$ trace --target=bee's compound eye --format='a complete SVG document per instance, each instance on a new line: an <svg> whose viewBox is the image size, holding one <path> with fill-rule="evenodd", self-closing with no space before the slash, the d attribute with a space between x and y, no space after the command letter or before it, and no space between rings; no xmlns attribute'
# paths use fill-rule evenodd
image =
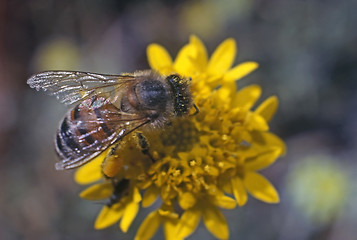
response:
<svg viewBox="0 0 357 240"><path fill-rule="evenodd" d="M166 104L167 96L166 90L162 82L155 80L147 80L141 82L137 84L135 91L140 103L144 108L149 109L159 109L164 108Z"/></svg>

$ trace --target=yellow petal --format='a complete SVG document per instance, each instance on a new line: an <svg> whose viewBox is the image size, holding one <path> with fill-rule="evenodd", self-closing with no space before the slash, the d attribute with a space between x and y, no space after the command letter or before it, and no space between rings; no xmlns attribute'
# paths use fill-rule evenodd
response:
<svg viewBox="0 0 357 240"><path fill-rule="evenodd" d="M166 217L164 218L167 219L178 219L179 217L179 216L175 211L174 213L173 209L167 209L165 208L167 207L163 206L161 208L157 210L160 216Z"/></svg>
<svg viewBox="0 0 357 240"><path fill-rule="evenodd" d="M164 223L163 221L163 226L165 237L166 240L179 240L184 239L179 237L178 237L176 232L177 222L178 224L178 219L165 219Z"/></svg>
<svg viewBox="0 0 357 240"><path fill-rule="evenodd" d="M201 216L199 209L195 208L195 207L185 211L182 215L177 225L176 234L177 232L178 237L183 238L185 238L193 233L197 227L199 223Z"/></svg>
<svg viewBox="0 0 357 240"><path fill-rule="evenodd" d="M231 181L224 181L220 184L222 184L221 187L222 191L225 193L230 194L228 195L233 195L232 186ZM227 165L225 163L221 162L223 165ZM229 165L231 165L230 163ZM224 170L226 170L225 168Z"/></svg>
<svg viewBox="0 0 357 240"><path fill-rule="evenodd" d="M216 206L226 209L232 209L236 207L236 201L233 199L229 197L224 195L225 194L217 194L214 199L213 202Z"/></svg>
<svg viewBox="0 0 357 240"><path fill-rule="evenodd" d="M232 65L235 57L236 55L236 45L235 41L231 37L220 44L214 52L211 57L209 61L207 70L210 75L222 74L226 72Z"/></svg>
<svg viewBox="0 0 357 240"><path fill-rule="evenodd" d="M251 85L241 89L241 90L237 92L232 101L232 107L239 107L243 109L244 110L249 110L255 103L259 98L261 94L261 87L258 85Z"/></svg>
<svg viewBox="0 0 357 240"><path fill-rule="evenodd" d="M98 229L102 229L110 226L116 223L122 216L124 212L124 210L123 206L119 205L113 205L112 207L104 206L102 209L95 222L94 228L98 230Z"/></svg>
<svg viewBox="0 0 357 240"><path fill-rule="evenodd" d="M186 192L184 193L179 195L178 202L182 209L186 210L192 207L196 204L196 199L194 195L190 192Z"/></svg>
<svg viewBox="0 0 357 240"><path fill-rule="evenodd" d="M264 147L266 146L273 147L273 146L281 149L281 155L279 156L283 156L286 152L286 146L284 142L284 141L274 134L269 132L263 132L253 131L255 132L250 132L252 139L252 141L256 143L256 144Z"/></svg>
<svg viewBox="0 0 357 240"><path fill-rule="evenodd" d="M134 187L133 190L133 201L137 203L141 201L142 199L139 189L136 187Z"/></svg>
<svg viewBox="0 0 357 240"><path fill-rule="evenodd" d="M275 113L278 107L278 98L275 96L271 96L262 103L259 106L256 110L255 113L259 114L260 115L268 122L269 122Z"/></svg>
<svg viewBox="0 0 357 240"><path fill-rule="evenodd" d="M265 131L269 130L269 127L267 123L263 117L259 115L254 113L249 113L246 120L246 126L248 130L252 131L256 130L257 131Z"/></svg>
<svg viewBox="0 0 357 240"><path fill-rule="evenodd" d="M135 240L147 240L152 238L153 237L160 226L161 224L161 218L157 211L154 211L149 214L142 223L137 232L135 238Z"/></svg>
<svg viewBox="0 0 357 240"><path fill-rule="evenodd" d="M166 70L172 68L173 62L171 57L164 47L161 46L157 44L150 44L147 48L147 55L149 64L151 68L163 74L167 74Z"/></svg>
<svg viewBox="0 0 357 240"><path fill-rule="evenodd" d="M258 63L254 62L245 62L243 63L242 63L229 70L224 76L223 81L228 82L235 81L240 79L249 74L253 71L259 67Z"/></svg>
<svg viewBox="0 0 357 240"><path fill-rule="evenodd" d="M120 227L123 232L126 233L129 228L132 222L135 218L137 214L139 209L139 204L136 202L132 201L127 204L126 205L122 219L120 223Z"/></svg>
<svg viewBox="0 0 357 240"><path fill-rule="evenodd" d="M223 102L229 99L231 94L234 90L234 87L236 86L229 85L225 85L221 87L217 92L217 94L220 99L220 101L218 103L220 104L225 103Z"/></svg>
<svg viewBox="0 0 357 240"><path fill-rule="evenodd" d="M231 177L231 182L232 186L233 194L239 206L241 206L245 205L248 199L248 196L246 191L244 187L244 185L241 179L237 176L236 176L232 178Z"/></svg>
<svg viewBox="0 0 357 240"><path fill-rule="evenodd" d="M102 184L96 184L91 186L80 193L80 197L89 200L100 200L109 198L113 193L113 187L112 183L104 183Z"/></svg>
<svg viewBox="0 0 357 240"><path fill-rule="evenodd" d="M197 54L197 50L193 45L189 44L188 44L181 48L176 58L174 63L174 67L175 71L184 76L189 76L195 73L194 59L196 58Z"/></svg>
<svg viewBox="0 0 357 240"><path fill-rule="evenodd" d="M219 209L212 205L207 205L203 210L202 215L204 223L206 227L216 238L221 239L228 239L229 237L229 231L228 226L226 220L224 216Z"/></svg>
<svg viewBox="0 0 357 240"><path fill-rule="evenodd" d="M247 171L255 171L263 169L274 163L276 159L280 156L281 152L281 149L279 148L275 148L271 151L269 151L265 153L261 154L255 158L250 161L246 161L244 166Z"/></svg>
<svg viewBox="0 0 357 240"><path fill-rule="evenodd" d="M160 191L157 187L153 186L151 186L145 191L142 202L142 206L144 207L148 207L154 203L154 202L157 198Z"/></svg>
<svg viewBox="0 0 357 240"><path fill-rule="evenodd" d="M254 172L246 172L243 180L244 184L244 185L250 194L254 197L262 201L269 203L277 203L281 200L279 200L279 196L275 188L274 187L266 178L259 174Z"/></svg>
<svg viewBox="0 0 357 240"><path fill-rule="evenodd" d="M100 154L100 155L81 167L75 172L74 177L75 181L79 184L87 184L100 180L102 176L101 167L101 165L104 159L107 155L107 151L111 150L110 149L109 147L108 150L107 150Z"/></svg>
<svg viewBox="0 0 357 240"><path fill-rule="evenodd" d="M204 45L200 39L197 36L193 35L191 36L190 37L190 44L193 45L196 50L195 65L198 69L199 71L203 72L207 66L208 57L207 55L207 51Z"/></svg>

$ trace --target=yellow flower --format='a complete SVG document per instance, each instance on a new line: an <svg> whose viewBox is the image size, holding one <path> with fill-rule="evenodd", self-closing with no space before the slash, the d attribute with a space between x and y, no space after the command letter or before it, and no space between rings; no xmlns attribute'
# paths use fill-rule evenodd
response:
<svg viewBox="0 0 357 240"><path fill-rule="evenodd" d="M183 118L174 119L170 125L160 130L142 133L150 142L150 152L155 160L154 164L147 155L142 154L136 145L135 133L124 142L119 154L124 161L124 167L115 178L120 182L122 178L130 182L127 190L129 194L110 207L105 206L96 221L96 229L112 225L121 218L121 230L126 231L138 210L139 202L144 207L149 207L159 198L162 206L148 215L137 232L136 239L147 239L152 237L162 224L167 239L183 239L194 232L201 219L208 230L218 239L229 239L229 231L227 222L220 209L231 209L245 204L248 198L247 193L258 199L268 203L279 203L279 195L270 182L257 171L269 166L280 156L285 153L285 143L269 131L268 123L277 109L278 101L275 96L268 98L254 110L252 110L261 93L261 88L256 85L249 86L237 91L236 81L256 69L259 65L254 62L245 62L232 67L236 53L236 42L232 39L228 39L218 46L209 59L205 45L196 37L192 35L189 42L179 52L174 62L164 47L156 44L149 45L147 51L150 67L164 75L175 73L191 79L192 95L200 113ZM102 179L100 166L107 153L104 153L93 161L79 169L74 177L78 183L85 184ZM108 198L113 190L110 184L95 185L96 191L85 190L91 192L89 199ZM141 189L142 197L138 189Z"/></svg>

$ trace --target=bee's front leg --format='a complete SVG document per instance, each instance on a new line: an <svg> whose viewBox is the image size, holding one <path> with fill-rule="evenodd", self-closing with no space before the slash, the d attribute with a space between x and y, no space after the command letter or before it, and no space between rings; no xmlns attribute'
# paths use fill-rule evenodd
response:
<svg viewBox="0 0 357 240"><path fill-rule="evenodd" d="M150 158L153 163L155 162L155 160L154 158L149 151L149 144L146 138L142 133L138 132L136 134L138 141L138 145L141 149L142 153L146 155Z"/></svg>

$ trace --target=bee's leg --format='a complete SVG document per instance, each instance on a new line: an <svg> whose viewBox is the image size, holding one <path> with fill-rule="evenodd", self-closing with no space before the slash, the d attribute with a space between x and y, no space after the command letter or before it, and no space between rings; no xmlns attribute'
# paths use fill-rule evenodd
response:
<svg viewBox="0 0 357 240"><path fill-rule="evenodd" d="M124 178L120 180L112 178L114 179L110 180L112 181L113 187L113 192L111 196L109 197L108 202L106 205L109 207L110 207L121 200L122 197L127 195L128 193L130 181L129 180Z"/></svg>
<svg viewBox="0 0 357 240"><path fill-rule="evenodd" d="M193 116L199 113L199 109L198 108L194 103L193 106L195 109L195 113L192 114L192 116Z"/></svg>
<svg viewBox="0 0 357 240"><path fill-rule="evenodd" d="M122 168L123 164L123 159L119 157L117 153L116 152L119 146L119 143L116 143L116 144L112 146L102 163L102 172L105 178L112 179L119 171Z"/></svg>
<svg viewBox="0 0 357 240"><path fill-rule="evenodd" d="M155 159L154 158L149 151L149 146L148 142L146 138L142 133L138 132L137 131L136 136L137 134L138 144L141 149L142 153L146 155L150 158L153 163L155 162Z"/></svg>

